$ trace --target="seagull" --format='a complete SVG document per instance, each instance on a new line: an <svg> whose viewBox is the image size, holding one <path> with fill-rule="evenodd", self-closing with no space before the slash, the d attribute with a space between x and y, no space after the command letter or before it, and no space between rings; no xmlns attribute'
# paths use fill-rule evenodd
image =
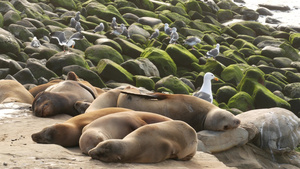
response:
<svg viewBox="0 0 300 169"><path fill-rule="evenodd" d="M154 31L151 36L149 38L150 40L153 39L157 38L159 35L159 29L155 29L155 33Z"/></svg>
<svg viewBox="0 0 300 169"><path fill-rule="evenodd" d="M41 46L41 45L38 39L34 36L31 42L31 46L37 48Z"/></svg>
<svg viewBox="0 0 300 169"><path fill-rule="evenodd" d="M184 40L184 44L186 44L193 47L191 48L194 49L194 45L195 45L201 42L201 40L197 37L189 37L191 38L186 38L188 39Z"/></svg>
<svg viewBox="0 0 300 169"><path fill-rule="evenodd" d="M58 31L56 32L51 33L50 37L55 38L58 40L59 44L59 45L63 46L64 50L65 53L65 46L69 47L68 48L72 46L72 48L74 48L75 42L74 40L80 40L84 38L84 36L79 32L75 32L77 33L72 34L68 40L66 39L65 34L66 33Z"/></svg>
<svg viewBox="0 0 300 169"><path fill-rule="evenodd" d="M176 42L179 38L179 36L177 32L176 33L177 29L176 27L173 27L171 32L172 32L170 36L170 40L169 43L175 43L176 45Z"/></svg>
<svg viewBox="0 0 300 169"><path fill-rule="evenodd" d="M112 32L112 34L115 34L117 36L121 35L124 31L126 28L124 24L123 23L119 26L121 27L115 27L115 28Z"/></svg>
<svg viewBox="0 0 300 169"><path fill-rule="evenodd" d="M218 42L216 45L216 48L212 49L206 53L208 58L213 57L214 58L219 54L219 50L220 46Z"/></svg>
<svg viewBox="0 0 300 169"><path fill-rule="evenodd" d="M165 23L164 30L166 34L170 36L172 32L171 33L172 29L168 26L170 25L167 23Z"/></svg>
<svg viewBox="0 0 300 169"><path fill-rule="evenodd" d="M81 23L78 21L75 26L76 33L77 32L81 32L82 28L81 27Z"/></svg>
<svg viewBox="0 0 300 169"><path fill-rule="evenodd" d="M129 40L130 38L130 36L128 30L125 26L124 24L124 27L122 35L126 36Z"/></svg>
<svg viewBox="0 0 300 169"><path fill-rule="evenodd" d="M211 72L207 72L204 76L203 81L203 83L199 91L198 92L194 92L193 95L194 96L205 100L211 103L213 103L213 99L211 85L211 80L213 79L217 81L218 81L218 78L214 76Z"/></svg>
<svg viewBox="0 0 300 169"><path fill-rule="evenodd" d="M70 27L75 28L77 22L73 16L70 20Z"/></svg>
<svg viewBox="0 0 300 169"><path fill-rule="evenodd" d="M80 19L80 11L78 11L75 15L75 20L78 22Z"/></svg>
<svg viewBox="0 0 300 169"><path fill-rule="evenodd" d="M103 31L104 29L104 24L102 22L98 25L97 25L93 31L94 33Z"/></svg>
<svg viewBox="0 0 300 169"><path fill-rule="evenodd" d="M118 24L117 25L116 18L114 17L112 18L111 27L112 29L116 29Z"/></svg>

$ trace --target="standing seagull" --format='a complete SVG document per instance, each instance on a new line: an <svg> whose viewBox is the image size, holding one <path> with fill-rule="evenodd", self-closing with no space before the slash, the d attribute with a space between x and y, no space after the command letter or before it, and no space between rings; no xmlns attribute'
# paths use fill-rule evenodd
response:
<svg viewBox="0 0 300 169"><path fill-rule="evenodd" d="M170 44L175 43L176 45L176 42L179 38L179 36L177 32L176 33L177 29L176 27L173 27L171 32L172 32L170 36L170 41L169 42Z"/></svg>
<svg viewBox="0 0 300 169"><path fill-rule="evenodd" d="M124 27L122 35L126 36L128 40L129 38L130 40L130 35L128 31L128 30L124 24Z"/></svg>
<svg viewBox="0 0 300 169"><path fill-rule="evenodd" d="M219 55L219 50L220 46L218 42L216 45L216 48L212 49L206 53L208 58L213 57L214 58Z"/></svg>
<svg viewBox="0 0 300 169"><path fill-rule="evenodd" d="M111 27L112 29L116 29L118 25L116 21L116 18L114 17L112 18Z"/></svg>
<svg viewBox="0 0 300 169"><path fill-rule="evenodd" d="M191 38L186 38L188 39L184 40L184 44L186 44L193 47L191 48L194 49L194 45L195 45L201 42L201 40L199 38L195 37L189 37Z"/></svg>
<svg viewBox="0 0 300 169"><path fill-rule="evenodd" d="M97 25L93 31L94 33L103 31L104 29L104 24L102 22L98 25Z"/></svg>
<svg viewBox="0 0 300 169"><path fill-rule="evenodd" d="M77 32L81 32L82 28L81 25L82 24L78 21L75 26L76 33Z"/></svg>
<svg viewBox="0 0 300 169"><path fill-rule="evenodd" d="M72 34L68 40L66 39L65 34L66 33L62 32L57 31L59 32L54 32L49 35L53 38L56 38L58 40L59 44L59 45L63 46L64 51L65 53L65 46L67 46L68 47L68 51L69 51L69 47L71 47L71 45L73 49L74 48L75 42L74 40L80 40L84 38L84 36L79 32L75 32L77 33Z"/></svg>
<svg viewBox="0 0 300 169"><path fill-rule="evenodd" d="M78 11L75 15L75 20L78 22L80 19L80 11Z"/></svg>
<svg viewBox="0 0 300 169"><path fill-rule="evenodd" d="M124 34L123 33L126 28L124 24L123 23L119 26L121 27L115 27L115 28L112 32L112 34L115 34L117 36L122 35L120 34Z"/></svg>
<svg viewBox="0 0 300 169"><path fill-rule="evenodd" d="M218 77L217 79L212 73L208 72L204 75L203 82L202 86L198 92L194 92L193 95L194 96L205 100L211 103L213 103L213 98L212 94L211 81L213 79L217 81L218 81Z"/></svg>
<svg viewBox="0 0 300 169"><path fill-rule="evenodd" d="M170 28L168 23L165 23L164 30L165 33L170 36L172 32L172 28Z"/></svg>
<svg viewBox="0 0 300 169"><path fill-rule="evenodd" d="M34 36L31 42L31 46L37 48L41 46L41 45L38 39Z"/></svg>
<svg viewBox="0 0 300 169"><path fill-rule="evenodd" d="M149 38L149 40L157 38L159 35L159 29L155 29L155 33L154 31Z"/></svg>
<svg viewBox="0 0 300 169"><path fill-rule="evenodd" d="M77 22L73 16L70 20L70 27L75 28Z"/></svg>

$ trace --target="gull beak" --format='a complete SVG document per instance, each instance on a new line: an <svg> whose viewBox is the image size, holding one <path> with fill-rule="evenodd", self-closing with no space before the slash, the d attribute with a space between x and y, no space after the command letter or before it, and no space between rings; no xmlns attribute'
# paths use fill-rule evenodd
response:
<svg viewBox="0 0 300 169"><path fill-rule="evenodd" d="M214 80L218 81L219 80L216 76L214 79Z"/></svg>

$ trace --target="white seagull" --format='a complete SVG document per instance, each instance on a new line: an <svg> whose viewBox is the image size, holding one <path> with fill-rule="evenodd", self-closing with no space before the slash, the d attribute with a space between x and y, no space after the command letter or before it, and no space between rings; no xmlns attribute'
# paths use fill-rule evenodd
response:
<svg viewBox="0 0 300 169"><path fill-rule="evenodd" d="M81 24L79 21L77 22L76 23L75 28L76 32L81 32L82 29Z"/></svg>
<svg viewBox="0 0 300 169"><path fill-rule="evenodd" d="M203 82L203 83L199 91L193 93L193 96L203 99L211 103L213 103L213 98L211 84L211 80L213 79L217 81L218 81L218 78L213 75L212 73L208 72L204 75Z"/></svg>
<svg viewBox="0 0 300 169"><path fill-rule="evenodd" d="M69 47L68 48L72 46L72 48L74 48L75 42L74 40L80 40L84 38L84 36L79 32L75 32L77 33L72 34L68 40L66 39L65 34L64 32L61 32L57 31L59 32L54 32L49 35L53 38L57 39L59 43L59 45L63 46L64 52L65 50L65 46Z"/></svg>
<svg viewBox="0 0 300 169"><path fill-rule="evenodd" d="M150 40L153 39L157 38L159 35L159 29L155 29L155 30L151 35L149 38Z"/></svg>
<svg viewBox="0 0 300 169"><path fill-rule="evenodd" d="M218 42L216 45L216 48L212 49L206 53L208 58L213 57L214 58L219 55L219 50L220 46Z"/></svg>
<svg viewBox="0 0 300 169"><path fill-rule="evenodd" d="M75 20L78 22L80 19L80 11L78 11L75 15Z"/></svg>
<svg viewBox="0 0 300 169"><path fill-rule="evenodd" d="M102 22L98 25L97 25L93 31L94 33L103 31L104 29L104 24Z"/></svg>
<svg viewBox="0 0 300 169"><path fill-rule="evenodd" d="M164 28L164 32L168 35L170 36L172 32L172 28L170 28L168 23L165 23Z"/></svg>
<svg viewBox="0 0 300 169"><path fill-rule="evenodd" d="M77 22L73 16L70 20L70 27L75 28Z"/></svg>
<svg viewBox="0 0 300 169"><path fill-rule="evenodd" d="M173 27L171 32L172 32L170 36L170 40L169 43L176 43L176 42L179 38L179 36L177 32L176 33L177 29L176 27Z"/></svg>
<svg viewBox="0 0 300 169"><path fill-rule="evenodd" d="M112 30L113 29L117 28L118 24L117 25L116 18L114 16L112 19L111 26Z"/></svg>
<svg viewBox="0 0 300 169"><path fill-rule="evenodd" d="M195 45L201 42L201 40L197 37L189 37L191 38L186 38L188 39L184 40L184 44L186 44L193 47L191 48L194 49L194 45Z"/></svg>
<svg viewBox="0 0 300 169"><path fill-rule="evenodd" d="M123 23L119 26L121 27L115 27L115 28L112 32L112 34L115 34L117 36L122 35L120 34L124 34L123 33L126 28L124 24Z"/></svg>
<svg viewBox="0 0 300 169"><path fill-rule="evenodd" d="M31 42L31 46L37 48L41 46L41 45L38 39L34 36Z"/></svg>

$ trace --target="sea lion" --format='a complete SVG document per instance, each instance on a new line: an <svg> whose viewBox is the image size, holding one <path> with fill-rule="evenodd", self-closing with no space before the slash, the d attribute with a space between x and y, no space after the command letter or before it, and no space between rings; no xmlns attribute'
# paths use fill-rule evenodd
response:
<svg viewBox="0 0 300 169"><path fill-rule="evenodd" d="M167 94L159 93L147 94L142 94L130 93L122 90L118 98L118 107L122 107L127 108L138 111L145 111L157 113L168 117L175 120L180 120L184 121L193 127L196 131L207 130L211 130L220 131L236 128L240 125L240 120L236 118L233 114L226 110L220 108L202 99L193 96L181 94Z"/></svg>
<svg viewBox="0 0 300 169"><path fill-rule="evenodd" d="M107 115L103 117L97 119L92 122L84 127L82 131L82 134L79 141L79 146L81 150L84 154L88 154L88 151L96 146L100 142L110 139L121 139L133 131L142 126L147 124L159 122L173 120L169 118L158 114L148 112L134 111L124 111L126 112L121 112Z"/></svg>
<svg viewBox="0 0 300 169"><path fill-rule="evenodd" d="M139 128L132 132L122 139L112 139L106 140L98 144L95 148L91 149L88 153L93 159L97 159L106 162L119 162L142 163L155 163L160 162L167 159L184 160L189 160L195 155L197 148L197 135L194 129L184 122L177 120L172 121L168 121L145 125Z"/></svg>
<svg viewBox="0 0 300 169"><path fill-rule="evenodd" d="M18 102L32 104L34 98L30 92L21 84L18 81L14 80L0 80L0 103Z"/></svg>
<svg viewBox="0 0 300 169"><path fill-rule="evenodd" d="M63 123L53 125L45 128L41 131L37 133L32 134L32 140L38 143L49 144L57 144L62 146L67 147L77 146L79 141L80 136L82 132L83 127L84 127L91 122L96 119L103 116L114 113L125 111L129 111L131 109L119 108L103 108L105 109L100 109L96 111L84 114L79 115L71 118Z"/></svg>
<svg viewBox="0 0 300 169"><path fill-rule="evenodd" d="M47 83L36 86L30 89L29 90L29 91L33 96L34 97L39 93L46 90L47 88L64 80L60 79L55 79L53 80L52 80Z"/></svg>
<svg viewBox="0 0 300 169"><path fill-rule="evenodd" d="M96 89L86 81L79 81L77 75L73 72L69 72L67 80L54 84L45 89L45 91L38 93L35 98L32 105L33 114L40 117L45 117L64 113L73 116L80 114L74 107L74 104L78 101L92 102L98 95Z"/></svg>

